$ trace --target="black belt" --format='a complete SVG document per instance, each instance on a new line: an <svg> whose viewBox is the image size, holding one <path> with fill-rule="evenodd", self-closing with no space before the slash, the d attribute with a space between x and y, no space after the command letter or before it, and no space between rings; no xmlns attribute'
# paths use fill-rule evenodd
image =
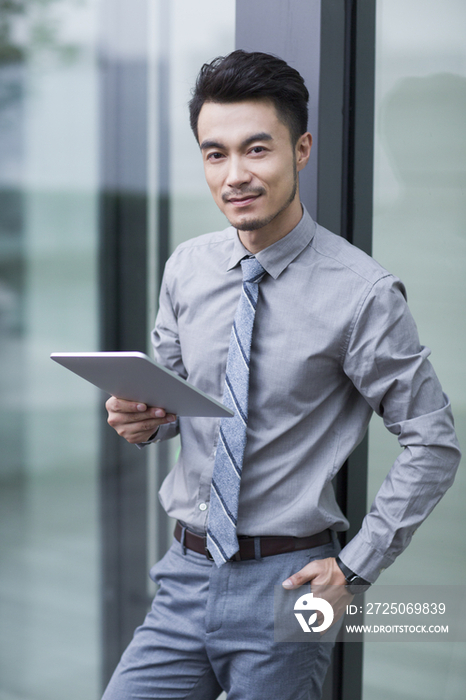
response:
<svg viewBox="0 0 466 700"><path fill-rule="evenodd" d="M262 557L302 550L330 543L332 539L331 529L327 529L323 531L310 536L301 538L289 536L263 536L258 538L260 542L260 556ZM208 559L212 559L210 553L207 548L207 542L206 537L197 534L183 527L180 522L177 522L174 533L175 538L186 547L198 553L205 555ZM239 550L232 559L238 561L255 559L255 547L254 540L257 538L246 536L238 536ZM183 529L184 531L184 537L182 542Z"/></svg>

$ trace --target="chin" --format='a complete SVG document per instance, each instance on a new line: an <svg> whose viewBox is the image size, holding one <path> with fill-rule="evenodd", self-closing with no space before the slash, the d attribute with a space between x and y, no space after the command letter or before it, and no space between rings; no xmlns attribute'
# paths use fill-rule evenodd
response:
<svg viewBox="0 0 466 700"><path fill-rule="evenodd" d="M229 223L238 230L243 231L253 231L258 230L262 228L267 225L275 218L276 214L275 213L265 217L247 217L243 216L238 218L237 220L233 219L228 219Z"/></svg>
<svg viewBox="0 0 466 700"><path fill-rule="evenodd" d="M270 223L271 219L250 219L252 220L243 221L245 220L235 223L230 220L230 224L236 228L241 231L253 231L258 230Z"/></svg>

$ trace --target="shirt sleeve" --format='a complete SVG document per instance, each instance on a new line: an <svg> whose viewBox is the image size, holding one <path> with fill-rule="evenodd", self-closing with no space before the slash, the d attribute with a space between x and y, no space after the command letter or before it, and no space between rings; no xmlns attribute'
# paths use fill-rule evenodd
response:
<svg viewBox="0 0 466 700"><path fill-rule="evenodd" d="M428 359L431 351L420 344L417 329L406 302L405 291L402 283L390 274L375 283L361 302L347 345L343 367L345 372L376 413L381 416L387 429L396 435L403 450L383 482L359 532L344 548L340 554L343 563L364 579L374 582L382 570L388 567L410 542L412 535L452 484L461 455L455 433L450 404Z"/></svg>

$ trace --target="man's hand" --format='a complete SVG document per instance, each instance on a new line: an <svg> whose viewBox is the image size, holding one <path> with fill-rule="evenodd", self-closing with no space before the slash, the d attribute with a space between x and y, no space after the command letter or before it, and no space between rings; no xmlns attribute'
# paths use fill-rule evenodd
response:
<svg viewBox="0 0 466 700"><path fill-rule="evenodd" d="M349 593L345 587L345 578L341 570L336 562L335 558L329 558L325 559L312 561L302 569L283 582L282 586L287 589L297 589L305 583L311 582L311 590L331 604L334 611L334 616L333 625L345 613L346 607L352 600L354 596ZM322 615L319 612L317 620Z"/></svg>
<svg viewBox="0 0 466 700"><path fill-rule="evenodd" d="M134 444L148 441L157 430L159 426L176 420L176 416L172 414L167 414L163 408L153 407L149 407L144 404L118 399L112 396L106 403L106 408L108 412L108 424L113 427L120 436L124 438L130 443Z"/></svg>

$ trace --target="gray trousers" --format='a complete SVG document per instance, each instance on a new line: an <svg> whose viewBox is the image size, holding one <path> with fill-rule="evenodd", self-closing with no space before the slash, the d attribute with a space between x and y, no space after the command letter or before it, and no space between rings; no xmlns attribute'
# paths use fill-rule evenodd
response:
<svg viewBox="0 0 466 700"><path fill-rule="evenodd" d="M180 700L215 700L224 689L229 700L319 700L333 645L320 642L274 642L274 587L312 560L335 556L339 550L338 544L332 543L310 549L241 562L228 562L219 569L204 556L183 548L176 540L162 560L149 573L159 586L152 608L124 654L103 696L103 700L169 699Z"/></svg>

